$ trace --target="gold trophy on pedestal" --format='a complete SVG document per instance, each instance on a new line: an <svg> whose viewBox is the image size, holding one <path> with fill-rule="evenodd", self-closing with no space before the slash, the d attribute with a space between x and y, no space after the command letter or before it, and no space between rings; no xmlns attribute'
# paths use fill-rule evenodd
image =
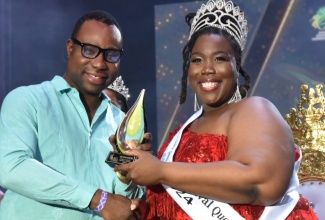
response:
<svg viewBox="0 0 325 220"><path fill-rule="evenodd" d="M147 129L147 125L145 113L144 103L144 99L145 89L142 89L136 101L126 114L122 122L119 126L116 133L117 148L117 152L111 151L108 155L105 161L106 163L115 165L129 163L134 161L138 158L135 156L126 155L125 152L128 150L136 148L143 140L143 136Z"/></svg>

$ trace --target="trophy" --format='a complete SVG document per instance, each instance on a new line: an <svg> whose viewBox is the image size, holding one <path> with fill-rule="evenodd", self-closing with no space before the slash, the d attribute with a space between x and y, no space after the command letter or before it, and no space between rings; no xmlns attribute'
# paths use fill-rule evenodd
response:
<svg viewBox="0 0 325 220"><path fill-rule="evenodd" d="M136 101L126 114L123 120L119 126L116 133L117 151L119 152L111 151L108 155L105 161L107 164L111 164L116 165L123 164L135 161L137 158L136 156L126 155L125 151L136 148L143 140L143 136L147 129L147 125L144 106L144 99L145 89L142 89Z"/></svg>

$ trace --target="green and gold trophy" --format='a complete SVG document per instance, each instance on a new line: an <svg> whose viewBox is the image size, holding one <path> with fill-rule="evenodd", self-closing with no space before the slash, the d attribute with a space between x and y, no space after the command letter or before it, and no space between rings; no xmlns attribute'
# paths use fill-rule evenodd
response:
<svg viewBox="0 0 325 220"><path fill-rule="evenodd" d="M116 137L117 151L110 151L105 161L107 164L116 165L128 163L135 161L138 158L135 156L127 155L124 153L128 150L136 148L141 142L142 144L144 134L147 130L147 125L145 113L144 103L144 99L145 89L142 89L136 101L126 114L122 122L119 126L116 133Z"/></svg>

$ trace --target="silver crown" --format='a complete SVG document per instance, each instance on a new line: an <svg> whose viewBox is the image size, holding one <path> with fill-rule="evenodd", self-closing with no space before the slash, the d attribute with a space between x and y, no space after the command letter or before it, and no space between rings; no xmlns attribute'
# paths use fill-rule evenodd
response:
<svg viewBox="0 0 325 220"><path fill-rule="evenodd" d="M108 88L113 90L123 95L126 99L127 101L130 96L129 93L129 89L126 87L125 86L121 76L118 76L113 83L108 86Z"/></svg>
<svg viewBox="0 0 325 220"><path fill-rule="evenodd" d="M225 2L225 0L209 0L206 4L202 4L201 7L197 12L192 22L190 32L189 39L191 38L192 34L201 29L208 26L213 27L224 29L236 39L242 50L244 49L246 42L248 29L247 26L247 20L244 19L244 13L240 11L239 7L234 5L232 1Z"/></svg>

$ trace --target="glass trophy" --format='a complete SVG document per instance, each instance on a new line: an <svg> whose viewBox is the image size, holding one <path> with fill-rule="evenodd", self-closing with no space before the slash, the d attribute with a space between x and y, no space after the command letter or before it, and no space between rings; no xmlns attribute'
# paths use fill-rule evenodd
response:
<svg viewBox="0 0 325 220"><path fill-rule="evenodd" d="M142 89L136 101L126 114L123 120L119 126L117 130L116 135L117 152L113 151L109 152L109 153L105 161L107 164L116 165L123 164L135 161L138 158L135 156L127 155L124 153L128 150L136 148L143 140L143 136L147 129L147 125L144 106L144 99L145 89Z"/></svg>

